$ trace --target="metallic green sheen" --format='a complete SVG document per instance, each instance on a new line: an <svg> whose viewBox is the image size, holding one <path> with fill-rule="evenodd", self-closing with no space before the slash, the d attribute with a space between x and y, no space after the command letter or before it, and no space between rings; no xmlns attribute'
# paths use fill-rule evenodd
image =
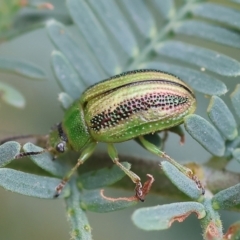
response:
<svg viewBox="0 0 240 240"><path fill-rule="evenodd" d="M190 169L184 167L168 156L156 146L144 138L145 135L169 129L182 123L185 116L194 112L196 108L196 100L193 91L182 81L173 75L154 70L139 70L124 73L110 78L95 85L86 90L79 99L69 108L65 114L62 122L56 125L49 135L49 143L47 150L56 157L70 149L81 153L76 164L57 186L55 190L55 197L60 195L64 187L79 166L83 164L92 154L95 150L98 142L102 142L107 143L109 157L135 184L135 196L138 200L143 201L150 188L154 178L151 176L149 180L142 185L140 177L120 163L117 151L113 143L122 142L136 138L145 149L154 154L167 160L181 172L190 178L195 181L197 187L204 193L204 189L201 183ZM43 152L38 152L30 153L35 155Z"/></svg>
<svg viewBox="0 0 240 240"><path fill-rule="evenodd" d="M82 107L77 100L69 109L68 109L64 116L64 118L62 122L63 131L64 131L68 139L68 148L72 149L76 151L79 151L90 142L92 138L89 133L88 128L85 122Z"/></svg>
<svg viewBox="0 0 240 240"><path fill-rule="evenodd" d="M67 112L62 123L63 129L67 136L71 148L77 151L81 149L89 142L103 142L110 143L126 141L137 137L143 135L156 132L167 129L182 123L185 116L194 112L196 108L196 101L193 91L182 81L178 78L170 74L154 70L138 70L124 73L113 77L99 83L86 90L80 98Z"/></svg>

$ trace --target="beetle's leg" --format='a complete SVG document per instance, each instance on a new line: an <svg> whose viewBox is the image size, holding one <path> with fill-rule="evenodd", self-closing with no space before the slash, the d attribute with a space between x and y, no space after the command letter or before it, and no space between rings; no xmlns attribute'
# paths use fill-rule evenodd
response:
<svg viewBox="0 0 240 240"><path fill-rule="evenodd" d="M148 141L162 149L163 144L163 140L162 137L160 137L158 132L153 132L155 133L152 133L144 135L145 139L148 140ZM138 137L134 139L136 142L142 146L142 144Z"/></svg>
<svg viewBox="0 0 240 240"><path fill-rule="evenodd" d="M167 131L172 132L176 134L180 137L180 144L184 144L185 140L184 132L181 126L179 125L174 127L173 127L167 130Z"/></svg>
<svg viewBox="0 0 240 240"><path fill-rule="evenodd" d="M91 142L93 143L88 144L84 149L81 154L77 162L77 163L70 171L62 180L56 188L56 192L54 196L54 197L58 197L60 194L62 190L66 184L70 179L71 177L80 165L81 165L91 156L95 149L97 144L96 142Z"/></svg>
<svg viewBox="0 0 240 240"><path fill-rule="evenodd" d="M140 136L139 138L141 142L144 147L145 148L152 153L163 158L164 158L173 165L184 174L190 178L194 181L195 181L198 188L202 190L202 194L206 193L205 192L205 190L202 184L198 178L193 174L192 170L180 164L163 152L157 147L153 144L147 141L144 137L145 136Z"/></svg>
<svg viewBox="0 0 240 240"><path fill-rule="evenodd" d="M144 201L143 197L142 186L140 177L130 170L124 167L119 161L118 154L116 149L113 144L108 144L108 153L113 162L122 170L123 170L128 177L136 184L136 188L135 189L137 198L141 201Z"/></svg>

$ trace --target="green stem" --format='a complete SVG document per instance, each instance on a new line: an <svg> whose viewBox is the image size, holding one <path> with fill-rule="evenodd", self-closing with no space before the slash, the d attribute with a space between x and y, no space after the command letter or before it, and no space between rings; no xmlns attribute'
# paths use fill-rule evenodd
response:
<svg viewBox="0 0 240 240"><path fill-rule="evenodd" d="M89 224L85 213L80 207L80 195L76 185L76 178L72 177L70 184L71 190L71 194L66 200L68 220L70 222L71 228L71 239L76 240L90 240L92 239L91 232L91 228Z"/></svg>
<svg viewBox="0 0 240 240"><path fill-rule="evenodd" d="M127 68L129 70L135 69L139 67L140 63L142 63L149 53L151 53L158 42L166 37L173 29L173 28L177 22L185 17L196 0L192 0L194 1L190 1L181 8L174 17L175 18L171 19L155 37L151 39L150 43L146 45L146 46Z"/></svg>
<svg viewBox="0 0 240 240"><path fill-rule="evenodd" d="M216 240L223 239L222 223L220 217L219 213L212 208L212 204L211 199L206 198L203 204L205 206L206 216L202 219L200 221L203 232L203 234L204 240Z"/></svg>

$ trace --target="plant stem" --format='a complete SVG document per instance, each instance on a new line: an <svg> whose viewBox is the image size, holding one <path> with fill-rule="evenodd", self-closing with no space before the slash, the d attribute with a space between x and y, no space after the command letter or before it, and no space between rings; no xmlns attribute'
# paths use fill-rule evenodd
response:
<svg viewBox="0 0 240 240"><path fill-rule="evenodd" d="M138 68L141 63L142 63L149 53L153 51L155 46L171 32L173 28L179 20L183 19L187 14L188 13L190 8L192 7L194 2L196 2L196 0L194 0L186 3L177 13L163 28L155 37L150 40L149 44L146 45L140 53L132 62L128 67L128 68L126 69L131 70Z"/></svg>
<svg viewBox="0 0 240 240"><path fill-rule="evenodd" d="M173 199L182 201L189 200L187 196L175 187L171 182L165 175L161 169L159 165L159 161L152 161L149 159L139 157L125 156L120 154L119 159L131 163L131 170L137 174L141 178L143 182L146 180L146 174L151 174L156 179L152 186L150 193L154 193L161 196L169 197ZM240 182L240 174L234 173L224 170L220 170L211 168L206 165L202 165L204 166L199 166L203 172L204 180L207 189L214 194L220 191L237 184ZM112 165L111 161L107 153L103 152L96 152L90 157L88 161L79 168L79 172L83 173L106 167L111 167ZM134 185L126 176L122 180L114 184L112 187L121 188L134 192ZM236 206L233 210L240 211L240 206Z"/></svg>

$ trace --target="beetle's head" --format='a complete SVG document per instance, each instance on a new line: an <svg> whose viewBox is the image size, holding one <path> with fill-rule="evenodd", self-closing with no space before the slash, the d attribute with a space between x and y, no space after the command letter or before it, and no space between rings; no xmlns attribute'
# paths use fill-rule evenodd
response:
<svg viewBox="0 0 240 240"><path fill-rule="evenodd" d="M55 156L65 152L67 151L67 140L68 142L66 135L63 130L62 127L62 123L58 124L53 128L49 134L48 146L48 150Z"/></svg>

